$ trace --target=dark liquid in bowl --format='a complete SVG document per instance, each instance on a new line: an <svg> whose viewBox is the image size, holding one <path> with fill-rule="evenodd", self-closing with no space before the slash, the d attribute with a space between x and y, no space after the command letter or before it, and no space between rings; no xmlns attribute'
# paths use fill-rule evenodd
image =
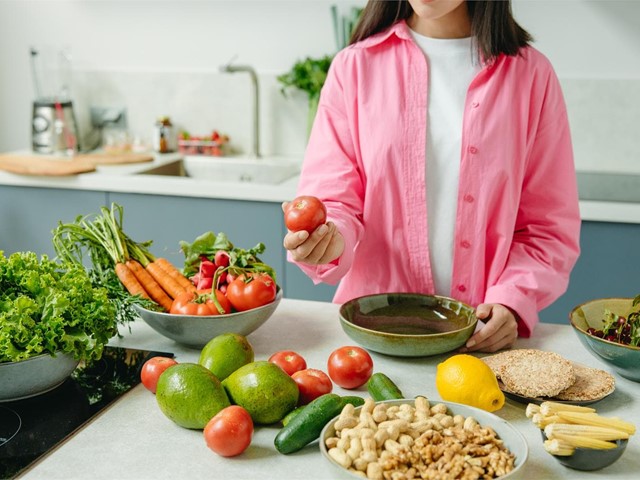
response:
<svg viewBox="0 0 640 480"><path fill-rule="evenodd" d="M388 305L365 312L356 310L351 319L352 323L361 327L385 333L411 335L420 335L439 334L461 329L467 325L468 321L466 317L440 305Z"/></svg>

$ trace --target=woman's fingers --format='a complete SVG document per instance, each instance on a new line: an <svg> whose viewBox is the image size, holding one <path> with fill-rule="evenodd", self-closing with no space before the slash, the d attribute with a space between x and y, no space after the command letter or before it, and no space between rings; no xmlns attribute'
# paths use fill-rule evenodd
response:
<svg viewBox="0 0 640 480"><path fill-rule="evenodd" d="M517 323L515 317L511 311L502 305L498 304L480 304L476 310L476 316L485 322L484 327L474 334L467 342L465 347L459 351L477 351L494 352L498 350L512 346L515 342L517 338Z"/></svg>

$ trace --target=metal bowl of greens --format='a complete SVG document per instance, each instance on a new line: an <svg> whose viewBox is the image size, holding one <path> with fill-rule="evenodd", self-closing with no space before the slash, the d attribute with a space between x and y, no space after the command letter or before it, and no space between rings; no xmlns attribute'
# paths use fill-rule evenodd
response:
<svg viewBox="0 0 640 480"><path fill-rule="evenodd" d="M24 399L45 393L54 389L63 383L80 363L72 355L60 353L54 356L47 354L40 355L18 362L6 362L0 363L0 384L2 388L0 392L0 402L9 402Z"/></svg>
<svg viewBox="0 0 640 480"><path fill-rule="evenodd" d="M79 265L63 265L43 256L39 258L34 252L16 252L7 257L0 251L0 401L10 401L40 394L52 389L63 382L75 368L80 359L87 360L99 358L105 344L118 332L115 308L108 298L106 289L94 287L85 269Z"/></svg>

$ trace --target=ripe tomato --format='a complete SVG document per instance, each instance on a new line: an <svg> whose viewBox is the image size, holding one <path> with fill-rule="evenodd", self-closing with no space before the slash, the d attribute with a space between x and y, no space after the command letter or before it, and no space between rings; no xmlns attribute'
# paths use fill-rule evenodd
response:
<svg viewBox="0 0 640 480"><path fill-rule="evenodd" d="M142 384L150 391L155 394L159 376L169 367L178 363L175 359L161 356L155 356L146 361L142 366L140 375Z"/></svg>
<svg viewBox="0 0 640 480"><path fill-rule="evenodd" d="M268 304L275 300L276 296L276 285L272 278L267 273L262 272L251 274L243 274L239 276L232 282L227 285L226 295L232 306L238 311L243 311L253 309Z"/></svg>
<svg viewBox="0 0 640 480"><path fill-rule="evenodd" d="M197 293L191 292L183 292L174 299L170 311L171 314L191 315L221 315L211 296L211 290L198 290ZM231 313L231 304L225 295L218 290L215 290L216 297L225 314Z"/></svg>
<svg viewBox="0 0 640 480"><path fill-rule="evenodd" d="M330 378L338 385L347 389L351 389L359 387L365 384L371 376L373 371L373 362L371 357L367 351L357 346L344 346L333 351L328 359L328 370Z"/></svg>
<svg viewBox="0 0 640 480"><path fill-rule="evenodd" d="M203 432L207 446L216 453L222 456L227 457L235 456L241 454L250 445L254 429L253 422L249 413L244 408L237 405L233 405L223 409L214 416L206 425Z"/></svg>
<svg viewBox="0 0 640 480"><path fill-rule="evenodd" d="M326 208L322 201L313 196L300 196L288 203L285 209L284 216L285 225L287 229L294 232L304 230L311 233L318 227L326 222Z"/></svg>
<svg viewBox="0 0 640 480"><path fill-rule="evenodd" d="M280 351L273 354L268 360L273 363L274 363L284 370L290 376L296 372L307 368L305 359L297 353L293 351Z"/></svg>
<svg viewBox="0 0 640 480"><path fill-rule="evenodd" d="M303 405L307 404L316 398L324 394L330 393L332 391L333 385L328 375L320 370L314 369L306 369L295 372L291 377L297 384L300 393L298 404Z"/></svg>

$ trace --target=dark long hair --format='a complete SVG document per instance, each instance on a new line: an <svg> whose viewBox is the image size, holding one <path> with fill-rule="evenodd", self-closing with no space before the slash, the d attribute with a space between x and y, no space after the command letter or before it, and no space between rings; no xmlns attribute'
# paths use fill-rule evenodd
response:
<svg viewBox="0 0 640 480"><path fill-rule="evenodd" d="M468 10L471 22L471 31L476 40L478 51L486 61L490 61L502 54L514 56L518 54L519 50L533 40L533 37L516 22L512 14L511 0L466 0ZM350 39L351 44L383 31L398 21L409 19L413 13L413 9L407 0L369 0L363 11Z"/></svg>

